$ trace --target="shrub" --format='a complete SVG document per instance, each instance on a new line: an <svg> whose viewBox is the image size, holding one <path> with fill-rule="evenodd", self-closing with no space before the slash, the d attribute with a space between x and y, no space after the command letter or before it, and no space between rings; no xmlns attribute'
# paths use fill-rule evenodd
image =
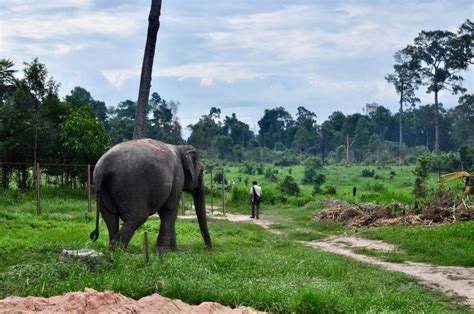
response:
<svg viewBox="0 0 474 314"><path fill-rule="evenodd" d="M269 180L270 181L274 182L278 181L277 172L274 168L270 167L267 167L265 171L265 178Z"/></svg>
<svg viewBox="0 0 474 314"><path fill-rule="evenodd" d="M426 181L428 177L429 171L429 164L430 160L428 156L425 156L418 158L418 162L416 167L414 171L414 173L416 177L413 192L416 198L417 197L425 197L427 194Z"/></svg>
<svg viewBox="0 0 474 314"><path fill-rule="evenodd" d="M235 186L232 190L231 197L231 204L238 206L238 205L247 204L249 199L249 192L246 188L239 186Z"/></svg>
<svg viewBox="0 0 474 314"><path fill-rule="evenodd" d="M461 168L461 161L460 154L456 152L449 152L447 153L442 153L438 155L428 155L426 156L428 160L429 168L431 171L440 172L446 172L446 173L450 172L459 171Z"/></svg>
<svg viewBox="0 0 474 314"><path fill-rule="evenodd" d="M337 187L331 186L326 186L325 194L334 195L337 193L336 188Z"/></svg>
<svg viewBox="0 0 474 314"><path fill-rule="evenodd" d="M385 186L383 184L379 183L375 183L372 185L369 184L368 188L376 192L380 192L384 190L385 190Z"/></svg>
<svg viewBox="0 0 474 314"><path fill-rule="evenodd" d="M374 177L375 173L375 170L365 169L363 169L362 172L362 177Z"/></svg>
<svg viewBox="0 0 474 314"><path fill-rule="evenodd" d="M290 195L299 195L300 191L300 189L297 183L293 177L288 175L288 177L287 175L281 184L280 184L279 188L281 192Z"/></svg>
<svg viewBox="0 0 474 314"><path fill-rule="evenodd" d="M300 195L302 196L293 197L289 198L288 204L298 207L301 207L312 201L314 201L314 199L312 196L308 195Z"/></svg>
<svg viewBox="0 0 474 314"><path fill-rule="evenodd" d="M213 178L213 181L218 184L222 184L222 174L220 173L216 173ZM224 174L224 184L227 185L228 183L227 179Z"/></svg>

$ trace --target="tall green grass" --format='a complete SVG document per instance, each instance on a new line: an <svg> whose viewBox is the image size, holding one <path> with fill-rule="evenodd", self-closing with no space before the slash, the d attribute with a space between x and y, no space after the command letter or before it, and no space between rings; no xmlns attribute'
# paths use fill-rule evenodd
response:
<svg viewBox="0 0 474 314"><path fill-rule="evenodd" d="M153 253L150 265L146 265L142 247L144 231L149 231L151 240L157 234L158 220L151 219L135 234L127 253L108 254L105 226L101 224L101 236L97 243L91 243L87 237L94 224L84 219L84 213L79 211L39 217L7 208L0 217L1 230L0 237L0 297L11 295L51 296L88 287L100 290L113 290L136 299L154 293L196 304L205 301L215 301L234 307L245 304L260 310L276 312L365 312L369 311L432 312L450 311L445 303L453 300L419 286L408 276L384 271L379 268L354 261L347 258L307 248L273 235L254 225L211 220L209 224L214 243L214 250L206 251L196 222L180 221L177 225L179 252L166 254L162 263ZM104 257L77 262L60 262L57 258L62 249L77 249L89 247L106 253ZM456 309L463 309L452 304Z"/></svg>

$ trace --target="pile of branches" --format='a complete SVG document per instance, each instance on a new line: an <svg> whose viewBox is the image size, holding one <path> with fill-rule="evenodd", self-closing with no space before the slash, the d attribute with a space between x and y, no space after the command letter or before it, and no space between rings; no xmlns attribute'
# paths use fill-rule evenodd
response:
<svg viewBox="0 0 474 314"><path fill-rule="evenodd" d="M388 205L368 204L351 204L344 201L336 200L322 200L326 209L312 217L317 220L342 223L344 225L353 227L374 226L403 225L433 225L449 223L456 221L466 221L474 218L474 205L467 199L454 200L440 199L440 200L426 205L421 208L412 207L398 203L393 203Z"/></svg>

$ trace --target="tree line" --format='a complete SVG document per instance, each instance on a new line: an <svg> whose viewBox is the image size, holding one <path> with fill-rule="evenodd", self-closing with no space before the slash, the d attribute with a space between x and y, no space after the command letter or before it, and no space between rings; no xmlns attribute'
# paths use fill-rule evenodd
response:
<svg viewBox="0 0 474 314"><path fill-rule="evenodd" d="M252 131L249 125L239 119L235 113L221 118L221 109L213 107L195 123L187 126L192 132L187 140L182 139L182 127L178 118L179 101L165 101L156 91L149 99L145 123L145 136L174 144L188 143L196 146L208 160L216 158L237 162L248 160L264 162L294 163L298 155L320 156L322 163L393 163L397 158L400 163L413 161L417 157L429 152L470 150L474 145L474 96L463 87L460 71L465 70L473 63L474 25L468 19L456 33L445 31L422 31L410 45L395 53L394 71L386 76L387 81L393 84L399 96L399 112L393 113L382 105L375 103L366 104L363 113L345 114L338 111L333 112L326 121L318 123L316 114L303 106L298 107L295 118L283 107L267 108L258 122L258 132ZM58 94L59 83L49 74L45 65L36 58L29 62L25 62L21 79L15 70L13 62L8 59L0 59L0 161L93 164L112 145L133 138L137 102L130 100L121 101L116 107L107 107L105 103L96 99L84 88L76 87L62 100ZM461 94L457 106L446 110L438 97L441 90L448 90L455 94ZM434 94L434 103L421 105L416 93L422 87L426 87L426 92ZM29 175L26 165L18 176L25 183ZM2 168L3 183L7 182L8 170L4 164Z"/></svg>

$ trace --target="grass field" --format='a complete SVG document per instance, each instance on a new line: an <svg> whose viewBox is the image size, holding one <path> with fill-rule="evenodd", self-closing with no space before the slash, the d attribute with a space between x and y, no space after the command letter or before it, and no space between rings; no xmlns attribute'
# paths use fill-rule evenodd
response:
<svg viewBox="0 0 474 314"><path fill-rule="evenodd" d="M456 300L420 286L409 276L385 271L380 268L302 246L292 241L319 239L337 233L351 234L356 231L338 225L314 221L309 218L322 207L317 200L328 196L319 195L303 206L293 206L290 198L286 204L262 205L262 215L276 221L275 227L284 231L284 235L274 235L254 225L214 220L208 222L214 245L213 251L205 251L196 221L179 220L177 227L179 253L166 253L163 263L153 253L150 264L146 266L143 248L143 232L148 230L152 245L158 231L158 219L150 219L136 233L126 254L119 252L110 255L107 251L107 231L102 221L100 239L94 243L87 238L94 227L94 213L86 213L87 203L84 191L47 188L43 190L42 208L44 213L38 218L35 214L34 193L0 192L0 298L10 295L26 295L49 296L90 287L100 291L110 289L134 298L139 298L156 292L171 298L178 298L194 304L210 300L233 306L244 305L267 311L308 313L313 312L437 312L466 311L465 307L456 305ZM417 260L446 265L460 265L473 266L474 223L455 224L437 228L415 227L400 227L365 229L357 232L364 237L380 239L399 245L403 252L383 258L395 260ZM411 187L403 181L412 179L410 170L406 169L392 179L360 178L361 167L325 169L329 184L338 185L338 194L329 197L361 202L349 195L355 180L360 188L380 181L390 191L382 202L411 198ZM59 262L57 258L62 249L77 249L86 247L105 252L104 258L82 262ZM228 211L248 213L248 204L233 205L229 198ZM276 185L258 176L250 176L262 183L264 192ZM303 174L303 167L292 167L292 174L300 181ZM239 176L238 167L231 167L227 177ZM376 169L382 178L392 170ZM311 191L311 186L302 186L303 191ZM284 173L289 170L282 167L279 171Z"/></svg>

